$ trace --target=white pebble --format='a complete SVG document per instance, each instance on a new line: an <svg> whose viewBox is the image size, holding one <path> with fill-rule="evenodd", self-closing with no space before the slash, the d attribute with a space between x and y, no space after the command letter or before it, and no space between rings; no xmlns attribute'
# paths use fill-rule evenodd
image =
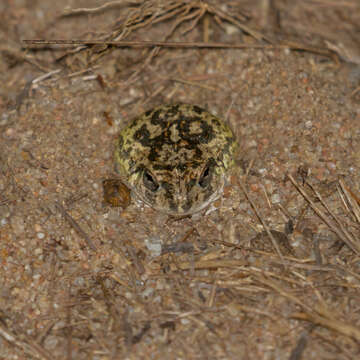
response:
<svg viewBox="0 0 360 360"><path fill-rule="evenodd" d="M150 237L150 238L145 240L145 243L148 249L152 254L152 256L159 256L161 255L162 247L161 241L159 237Z"/></svg>
<svg viewBox="0 0 360 360"><path fill-rule="evenodd" d="M280 198L279 194L274 194L271 196L271 200L272 204L279 204L281 199Z"/></svg>

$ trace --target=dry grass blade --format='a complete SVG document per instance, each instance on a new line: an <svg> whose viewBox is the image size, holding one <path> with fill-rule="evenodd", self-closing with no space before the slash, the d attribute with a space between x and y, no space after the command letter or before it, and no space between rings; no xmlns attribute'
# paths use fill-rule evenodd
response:
<svg viewBox="0 0 360 360"><path fill-rule="evenodd" d="M183 5L181 4L174 4L176 5L168 6L164 11L156 12L156 16L154 16L151 23L154 24L167 20L182 12L184 9Z"/></svg>
<svg viewBox="0 0 360 360"><path fill-rule="evenodd" d="M358 223L360 224L360 200L358 196L349 188L344 184L342 180L340 180L339 183L341 189L343 194L345 195L347 202L350 206L350 210L351 210Z"/></svg>
<svg viewBox="0 0 360 360"><path fill-rule="evenodd" d="M192 262L187 262L189 261L173 264L171 264L172 270L179 270L200 269L206 269L229 268L237 268L241 266L245 266L247 261L243 260L200 260L202 261Z"/></svg>
<svg viewBox="0 0 360 360"><path fill-rule="evenodd" d="M184 35L189 32L192 31L199 22L203 17L206 12L204 9L201 9L195 13L194 14L195 19L194 19L188 27L188 28L182 31L181 34Z"/></svg>
<svg viewBox="0 0 360 360"><path fill-rule="evenodd" d="M130 5L139 5L141 4L141 0L117 0L119 1L114 1L108 2L98 7L94 8L85 8L69 9L65 9L64 13L60 15L61 17L76 16L74 15L91 14L100 13L112 8L117 7L122 7Z"/></svg>
<svg viewBox="0 0 360 360"><path fill-rule="evenodd" d="M292 302L300 306L304 309L309 313L313 312L312 308L304 303L296 296L291 294L291 292L287 289L283 288L280 284L265 276L261 274L258 274L254 273L256 280L258 281L267 287L271 288L284 297L288 299Z"/></svg>
<svg viewBox="0 0 360 360"><path fill-rule="evenodd" d="M323 326L341 333L354 339L360 342L360 329L354 327L345 323L334 318L332 313L324 307L315 309L309 306L304 303L297 297L293 295L286 289L281 286L281 285L270 279L261 275L255 275L257 280L263 284L271 288L276 291L281 295L300 306L305 310L305 313L297 313L291 316L297 319L310 321L315 324ZM325 302L321 305L325 306Z"/></svg>
<svg viewBox="0 0 360 360"><path fill-rule="evenodd" d="M358 87L351 92L350 94L350 98L356 97L355 96L359 91L360 93L360 86Z"/></svg>
<svg viewBox="0 0 360 360"><path fill-rule="evenodd" d="M90 40L74 39L70 40L60 39L49 40L39 39L23 39L22 42L27 45L80 45L84 46L103 45L107 45L116 47L151 48L155 47L172 48L205 48L212 49L210 48L225 49L260 49L267 50L280 49L301 50L323 55L331 58L332 54L329 50L323 48L306 46L298 43L272 44L258 44L228 43L206 42L184 42L178 41L174 42L166 41L122 41ZM68 52L70 53L75 53L84 48L81 46Z"/></svg>
<svg viewBox="0 0 360 360"><path fill-rule="evenodd" d="M339 227L335 225L325 213L318 208L311 199L302 186L299 185L289 173L288 177L292 183L300 193L310 205L313 210L338 237L353 250L356 254L360 255L360 245L353 239L350 236L339 221L338 222ZM321 196L319 197L320 193L316 192L315 193L319 198L320 202L322 200ZM323 200L322 203L328 211L329 211L328 207L324 205ZM334 217L332 218L338 219L331 213L330 214Z"/></svg>
<svg viewBox="0 0 360 360"><path fill-rule="evenodd" d="M320 201L320 202L328 212L333 219L339 227L343 233L350 244L360 252L360 244L357 244L355 239L349 232L345 227L343 223L339 219L330 209L323 199L320 193L311 185L310 186L311 188L317 197Z"/></svg>
<svg viewBox="0 0 360 360"><path fill-rule="evenodd" d="M56 202L55 206L63 216L66 220L75 230L80 236L84 239L91 250L96 251L97 249L95 245L88 235L85 232L69 214L67 213L65 209L60 203Z"/></svg>
<svg viewBox="0 0 360 360"><path fill-rule="evenodd" d="M186 85L199 87L208 90L213 91L215 92L220 90L214 87L202 84L197 83L195 82L182 79L176 78L172 78L168 80L171 80L175 82L178 82Z"/></svg>
<svg viewBox="0 0 360 360"><path fill-rule="evenodd" d="M32 80L32 84L36 84L39 83L44 80L49 78L58 73L61 72L61 69L58 69L51 71L36 78Z"/></svg>
<svg viewBox="0 0 360 360"><path fill-rule="evenodd" d="M272 41L266 36L257 31L254 30L243 24L239 21L230 15L224 12L216 7L212 6L208 6L208 9L209 13L215 14L220 18L229 22L238 27L243 31L248 34L252 36L256 39L260 41L263 40L267 41L268 43L272 43Z"/></svg>
<svg viewBox="0 0 360 360"><path fill-rule="evenodd" d="M336 0L307 0L311 3L317 3L322 5L338 7L344 7L355 8L355 9L360 7L358 3L345 0L346 1Z"/></svg>
<svg viewBox="0 0 360 360"><path fill-rule="evenodd" d="M360 329L356 328L341 321L334 319L330 319L320 315L316 314L312 312L310 313L297 313L292 315L292 318L296 318L294 319L309 321L315 324L328 328L344 335L350 337L359 342L360 342Z"/></svg>
<svg viewBox="0 0 360 360"><path fill-rule="evenodd" d="M257 217L263 226L273 245L276 251L279 256L284 267L286 269L286 265L282 254L281 253L279 246L276 240L269 229L260 213L257 209L255 205L252 201L243 183L238 180L238 184L241 188L254 211Z"/></svg>
<svg viewBox="0 0 360 360"><path fill-rule="evenodd" d="M39 345L35 343L30 344L26 342L20 340L2 325L0 323L0 335L10 343L19 348L27 354L37 359L39 359L54 360L54 356L49 353L43 348Z"/></svg>
<svg viewBox="0 0 360 360"><path fill-rule="evenodd" d="M178 13L182 11L183 11L177 19L176 17L176 19L170 30L166 36L166 39L170 38L171 36L179 25L184 22L184 21L189 20L197 16L197 15L196 11L195 14L191 13L189 15L189 11L192 9L190 7L186 6L179 9L177 9L172 13L165 17L164 16L164 20L167 18L172 17L174 13ZM155 21L157 22L161 21L159 20L160 21Z"/></svg>
<svg viewBox="0 0 360 360"><path fill-rule="evenodd" d="M272 314L270 312L258 309L258 308L240 304L236 303L232 303L228 305L227 306L227 307L231 307L232 309L236 309L241 311L245 313L252 313L269 317L273 322L278 321L278 318Z"/></svg>

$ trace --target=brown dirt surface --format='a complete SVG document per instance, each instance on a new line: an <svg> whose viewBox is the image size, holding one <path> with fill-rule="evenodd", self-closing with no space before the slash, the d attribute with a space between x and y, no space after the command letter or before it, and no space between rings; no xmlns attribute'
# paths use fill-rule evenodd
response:
<svg viewBox="0 0 360 360"><path fill-rule="evenodd" d="M360 352L360 188L360 4L358 0L256 1L97 1L73 0L65 2L4 0L0 2L0 287L0 359L357 359ZM104 201L102 181L116 177L113 166L114 141L119 130L136 115L156 105L175 102L196 103L229 122L240 144L236 168L221 198L203 212L183 219L172 219L134 201L125 210ZM21 39L59 39L212 42L245 45L243 49L106 47L24 46Z"/></svg>

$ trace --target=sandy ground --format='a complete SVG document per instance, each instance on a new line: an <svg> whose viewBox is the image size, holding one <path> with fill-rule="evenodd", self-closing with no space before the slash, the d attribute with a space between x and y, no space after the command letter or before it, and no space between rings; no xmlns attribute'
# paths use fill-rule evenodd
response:
<svg viewBox="0 0 360 360"><path fill-rule="evenodd" d="M360 327L359 299L360 293L359 223L360 123L359 66L354 55L349 55L355 63L336 63L333 58L309 52L284 49L163 49L151 60L147 49L120 49L84 51L58 59L68 51L60 48L21 52L20 38L94 38L112 30L117 18L124 20L126 6L97 14L86 14L58 19L66 5L45 1L1 1L0 50L0 281L0 359L354 359L359 355ZM197 104L225 119L232 126L240 145L236 168L222 198L205 211L189 218L174 220L134 201L125 211L103 202L102 180L115 177L112 156L116 134L132 117L156 105L178 101ZM279 10L288 33L320 47L326 34L333 45L338 43L335 34L345 43L359 33L360 3L349 1L342 7L325 2L305 2L304 8L278 1ZM221 28L210 14L187 33L176 32L172 40L203 41L203 29L210 29L210 41L254 44L259 42L225 21ZM161 39L174 23L172 19L130 33L132 40ZM243 2L243 10L259 28L263 25L259 3ZM328 220L329 225L314 212L289 178L289 174L309 195ZM104 3L99 1L67 1L69 8L94 7ZM334 217L330 215L316 197L309 184L319 191ZM265 229L270 230L282 255L281 259ZM305 33L316 22L318 31ZM355 53L358 49L347 44L346 49ZM38 77L55 70L46 80ZM222 9L232 9L230 0Z"/></svg>

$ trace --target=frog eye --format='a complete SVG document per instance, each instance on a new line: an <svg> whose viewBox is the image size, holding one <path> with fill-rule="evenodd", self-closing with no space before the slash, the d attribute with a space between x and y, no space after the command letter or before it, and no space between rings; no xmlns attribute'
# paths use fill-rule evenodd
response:
<svg viewBox="0 0 360 360"><path fill-rule="evenodd" d="M143 182L146 188L153 192L157 191L159 187L159 185L155 178L149 171L145 170L143 174Z"/></svg>
<svg viewBox="0 0 360 360"><path fill-rule="evenodd" d="M200 177L198 182L199 184L202 188L206 188L210 183L212 175L213 168L209 165L210 164L206 165Z"/></svg>

